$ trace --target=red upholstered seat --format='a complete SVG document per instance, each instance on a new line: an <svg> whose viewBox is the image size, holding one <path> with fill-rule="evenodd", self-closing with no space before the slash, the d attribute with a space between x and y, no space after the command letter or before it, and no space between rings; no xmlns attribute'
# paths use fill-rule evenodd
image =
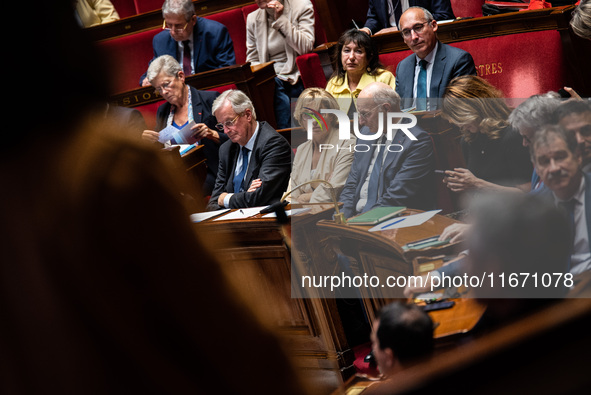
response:
<svg viewBox="0 0 591 395"><path fill-rule="evenodd" d="M137 13L135 4L134 0L110 0L121 19L123 18L135 15Z"/></svg>
<svg viewBox="0 0 591 395"><path fill-rule="evenodd" d="M408 50L395 52L380 54L379 57L380 61L384 66L388 70L395 74L398 63L405 58L413 53L410 49Z"/></svg>
<svg viewBox="0 0 591 395"><path fill-rule="evenodd" d="M479 17L483 16L482 7L486 0L451 0L452 9L456 17Z"/></svg>
<svg viewBox="0 0 591 395"><path fill-rule="evenodd" d="M164 0L134 0L136 11L138 14L152 11L156 10L161 9L164 2Z"/></svg>
<svg viewBox="0 0 591 395"><path fill-rule="evenodd" d="M99 49L104 50L106 59L109 59L111 66L113 79L113 84L112 89L113 93L117 93L137 88L139 87L139 80L141 76L146 70L153 55L152 38L163 29L157 28L127 36L118 37L110 40L98 42Z"/></svg>
<svg viewBox="0 0 591 395"><path fill-rule="evenodd" d="M453 45L469 52L473 56L477 69L478 75L484 78L503 92L507 98L526 98L532 95L557 90L566 85L571 85L565 71L564 56L559 32L555 30L546 30L544 31L523 33L486 38L454 43Z"/></svg>
<svg viewBox="0 0 591 395"><path fill-rule="evenodd" d="M317 53L309 53L296 57L296 63L299 70L301 78L305 88L315 87L326 88L327 81Z"/></svg>
<svg viewBox="0 0 591 395"><path fill-rule="evenodd" d="M206 16L205 18L219 22L226 26L233 43L237 64L243 64L246 59L246 25L242 10L238 8Z"/></svg>
<svg viewBox="0 0 591 395"><path fill-rule="evenodd" d="M327 38L326 33L324 28L319 14L318 13L316 5L315 7L315 2L316 1L312 0L312 3L314 7L315 25L315 46L317 46L325 43L328 41Z"/></svg>

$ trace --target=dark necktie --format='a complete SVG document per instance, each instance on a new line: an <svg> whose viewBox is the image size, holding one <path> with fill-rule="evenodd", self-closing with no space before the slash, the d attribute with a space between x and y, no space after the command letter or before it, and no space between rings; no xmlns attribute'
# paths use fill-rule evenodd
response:
<svg viewBox="0 0 591 395"><path fill-rule="evenodd" d="M426 110L427 86L427 72L426 68L428 63L426 60L422 59L419 63L420 67L417 83L417 87L416 110Z"/></svg>
<svg viewBox="0 0 591 395"><path fill-rule="evenodd" d="M183 71L186 77L187 76L192 75L192 69L191 65L192 63L190 46L189 45L189 40L185 40L187 41L183 41Z"/></svg>
<svg viewBox="0 0 591 395"><path fill-rule="evenodd" d="M242 147L242 166L240 172L233 178L234 193L240 193L243 189L243 183L246 172L248 165L248 155L249 151L247 147Z"/></svg>
<svg viewBox="0 0 591 395"><path fill-rule="evenodd" d="M371 172L369 181L368 186L368 197L366 205L364 207L363 212L367 211L373 207L378 200L379 190L379 181L382 167L383 163L383 153L385 150L385 146L377 146L376 149L380 149L378 150L374 165ZM379 140L379 144L383 144L384 142L383 138Z"/></svg>
<svg viewBox="0 0 591 395"><path fill-rule="evenodd" d="M571 240L571 248L570 255L574 254L575 231L576 227L574 213L576 201L574 198L567 201L563 201L558 203L559 207L561 207L565 212L569 228ZM568 264L568 270L570 270L571 262L570 256L569 255Z"/></svg>

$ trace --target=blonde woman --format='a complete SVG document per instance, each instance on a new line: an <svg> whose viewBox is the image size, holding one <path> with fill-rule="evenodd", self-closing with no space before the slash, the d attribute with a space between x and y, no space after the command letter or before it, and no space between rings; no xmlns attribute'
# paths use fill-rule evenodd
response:
<svg viewBox="0 0 591 395"><path fill-rule="evenodd" d="M511 111L502 97L502 93L482 78L470 75L453 78L444 93L442 111L443 117L459 127L462 133L461 145L467 168L446 169L444 181L452 191L458 192L474 190L518 188L523 191L529 191L532 171L532 166L527 149L522 146L522 137L512 128L507 120Z"/></svg>
<svg viewBox="0 0 591 395"><path fill-rule="evenodd" d="M302 127L307 128L308 122L312 123L312 139L305 142L298 147L294 159L290 181L290 189L303 183L317 179L328 181L334 187L337 198L342 189L349 174L354 155L353 145L355 144L355 139L339 139L338 119L333 114L320 114L320 109L339 109L338 104L334 97L324 89L318 88L308 88L303 91L299 97L294 112L294 117ZM332 192L329 186L323 183L307 184L292 192L291 197L293 203L309 203L332 202Z"/></svg>

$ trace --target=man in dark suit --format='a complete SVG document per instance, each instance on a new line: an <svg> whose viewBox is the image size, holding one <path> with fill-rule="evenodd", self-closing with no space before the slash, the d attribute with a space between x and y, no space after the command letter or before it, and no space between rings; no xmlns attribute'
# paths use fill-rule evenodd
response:
<svg viewBox="0 0 591 395"><path fill-rule="evenodd" d="M414 53L401 61L398 65L396 71L396 90L402 99L402 108L408 108L414 106L419 110L434 110L439 106L436 99L442 98L446 87L453 78L462 75L476 75L476 69L472 56L467 52L440 42L437 38L438 25L429 11L419 7L412 7L403 13L400 19L400 30L405 42Z"/></svg>
<svg viewBox="0 0 591 395"><path fill-rule="evenodd" d="M417 6L422 7L430 11L436 21L455 19L450 0L370 0L365 24L362 30L371 35L381 33L398 30L399 19L403 12L410 7Z"/></svg>
<svg viewBox="0 0 591 395"><path fill-rule="evenodd" d="M162 9L164 20L164 30L156 35L153 40L154 59L162 55L172 55L183 67L183 71L186 76L201 72L232 65L236 63L233 45L226 26L218 22L198 17L195 13L194 6L191 0L165 0ZM149 86L145 72L140 79L140 85Z"/></svg>
<svg viewBox="0 0 591 395"><path fill-rule="evenodd" d="M220 146L219 155L219 166L216 182L208 206L208 210L216 210L222 208L239 208L254 207L269 204L280 199L288 185L293 155L289 142L267 123L257 121L254 107L248 96L238 90L229 90L222 93L214 102L212 110L219 123L215 126L220 130L224 130L230 140Z"/></svg>
<svg viewBox="0 0 591 395"><path fill-rule="evenodd" d="M432 141L426 132L416 126L408 129L417 140L413 140L398 128L393 132L392 141L370 141L358 139L357 144L366 144L370 149L357 148L351 170L339 200L344 204L343 211L347 218L379 206L403 206L421 209L429 209L434 207L435 183L433 178L434 160ZM383 83L373 82L362 90L358 98L358 110L362 134L375 134L382 125L386 125L387 112L400 112L399 97L391 87Z"/></svg>
<svg viewBox="0 0 591 395"><path fill-rule="evenodd" d="M569 271L575 275L591 269L591 249L589 243L591 239L591 175L582 171L582 157L574 132L567 131L558 126L547 126L535 133L530 145L531 158L537 172L544 184L544 188L538 195L563 208L572 222L573 241L571 258L569 264Z"/></svg>

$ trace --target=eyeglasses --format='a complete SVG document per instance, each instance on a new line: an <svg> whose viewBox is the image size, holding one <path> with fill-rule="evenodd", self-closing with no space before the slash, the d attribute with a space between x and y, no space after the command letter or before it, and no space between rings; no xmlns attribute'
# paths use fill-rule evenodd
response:
<svg viewBox="0 0 591 395"><path fill-rule="evenodd" d="M170 84L171 86L172 81L165 81L167 82L163 82L159 87L155 87L155 90L161 94L162 94L164 90L166 90L170 89Z"/></svg>
<svg viewBox="0 0 591 395"><path fill-rule="evenodd" d="M154 88L158 93L162 94L164 90L168 90L171 89L171 85L174 81L174 80L179 78L179 74L177 74L173 79L164 81L159 87L154 86Z"/></svg>
<svg viewBox="0 0 591 395"><path fill-rule="evenodd" d="M360 117L366 119L372 114L375 109L383 105L381 104L378 105L374 107L370 110L364 111L358 111L359 118Z"/></svg>
<svg viewBox="0 0 591 395"><path fill-rule="evenodd" d="M188 21L182 28L174 27L174 26L172 27L168 25L167 25L166 21L163 21L162 29L165 30L171 30L175 32L176 33L180 33L184 31L188 25Z"/></svg>
<svg viewBox="0 0 591 395"><path fill-rule="evenodd" d="M424 29L426 24L430 22L422 22L424 23L419 23L414 25L411 29L405 29L401 31L401 34L404 39L410 38L411 36L411 31L413 31L417 34L421 34L422 33Z"/></svg>
<svg viewBox="0 0 591 395"><path fill-rule="evenodd" d="M226 121L222 123L218 123L214 126L219 130L223 132L224 128L228 128L233 127L237 120L243 113L242 113L240 114L239 114L233 119L229 121Z"/></svg>

